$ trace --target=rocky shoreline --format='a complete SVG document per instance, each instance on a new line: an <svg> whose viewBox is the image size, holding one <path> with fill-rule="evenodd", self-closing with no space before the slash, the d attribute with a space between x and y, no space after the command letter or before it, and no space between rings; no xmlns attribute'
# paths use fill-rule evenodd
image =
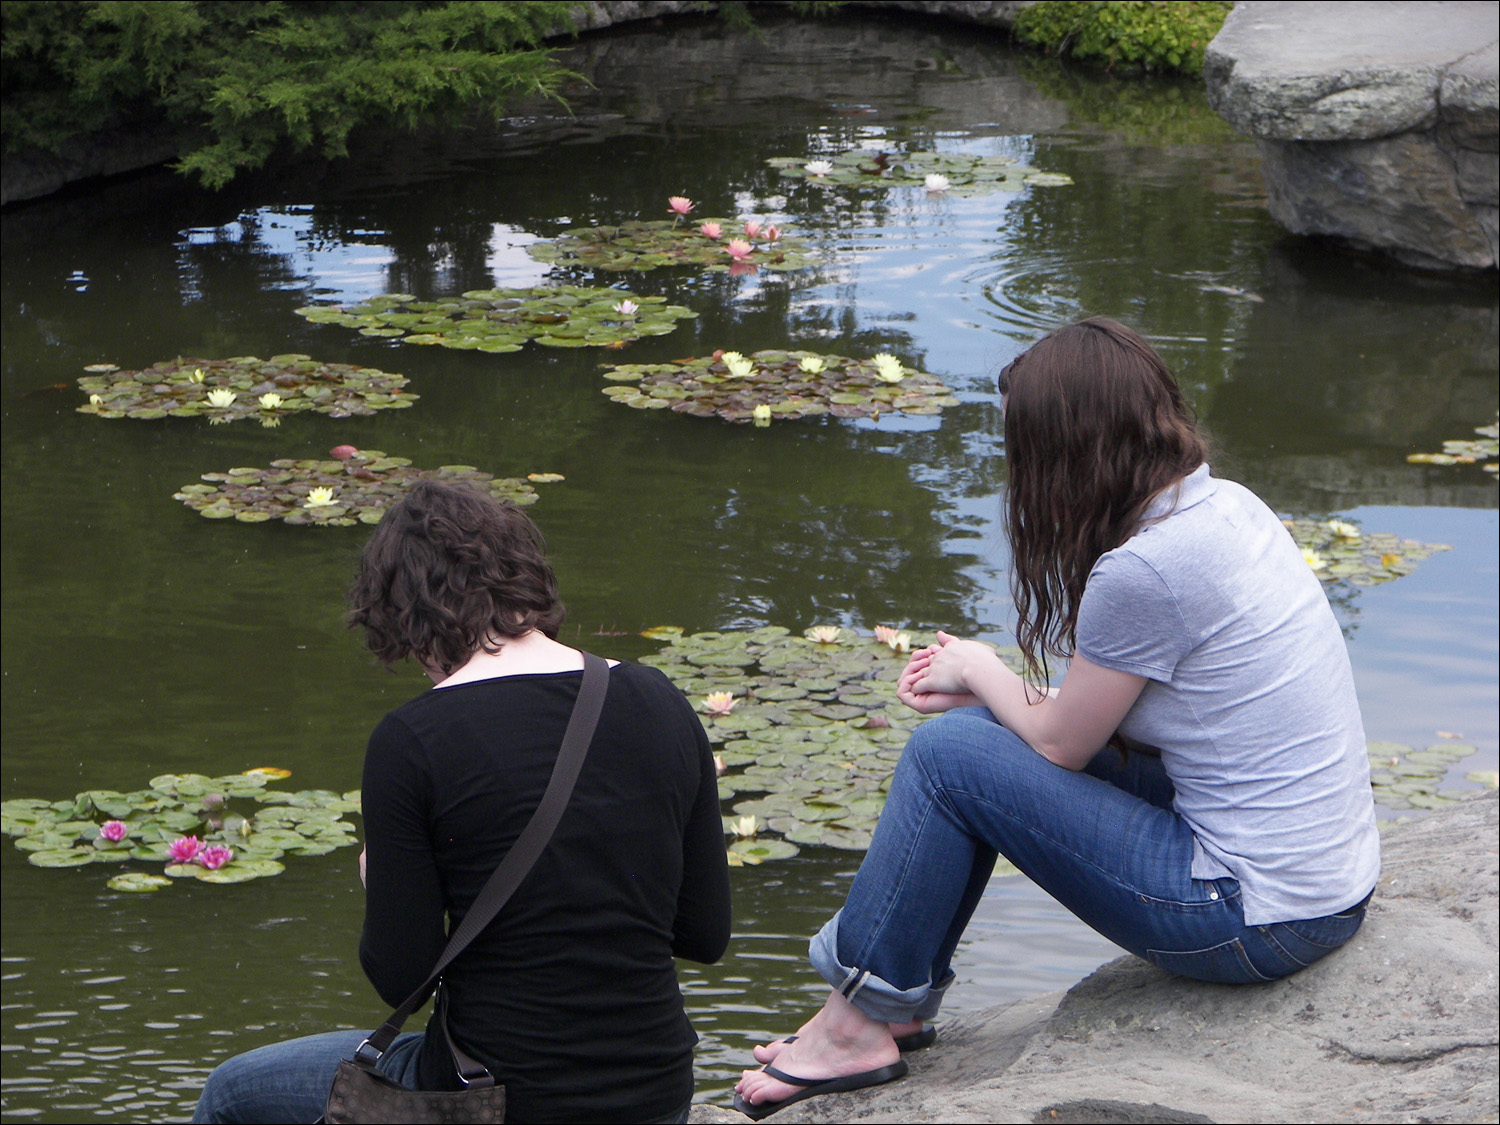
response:
<svg viewBox="0 0 1500 1125"><path fill-rule="evenodd" d="M1217 986L1175 978L1130 955L1110 962L1067 991L943 1020L938 1047L913 1057L910 1077L886 1087L800 1102L770 1119L779 1122L1494 1122L1500 1114L1500 1004L1497 1000L1497 957L1500 953L1500 805L1493 790L1384 833L1384 868L1364 926L1351 944L1294 977L1261 986ZM720 1106L698 1105L689 1120L698 1123L743 1122L744 1116Z"/></svg>

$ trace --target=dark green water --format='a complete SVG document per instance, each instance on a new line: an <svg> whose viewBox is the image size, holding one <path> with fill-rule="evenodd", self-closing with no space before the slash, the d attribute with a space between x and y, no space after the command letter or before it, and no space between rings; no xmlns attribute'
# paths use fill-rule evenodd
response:
<svg viewBox="0 0 1500 1125"><path fill-rule="evenodd" d="M501 128L372 145L331 168L291 166L207 197L163 173L5 212L3 220L3 790L5 798L138 786L158 772L284 766L306 787L354 787L366 734L382 713L422 688L419 677L377 672L341 623L341 600L364 532L204 521L170 497L202 472L318 454L343 441L435 464L470 463L500 475L563 472L531 511L550 538L577 642L622 658L654 651L641 628L905 624L1006 638L1009 609L995 512L1003 482L992 375L1042 330L1086 313L1112 314L1144 330L1178 371L1219 444L1218 464L1287 515L1325 515L1456 547L1391 585L1338 595L1370 737L1424 745L1448 729L1479 748L1450 775L1496 766L1496 483L1475 467L1414 467L1403 460L1496 417L1497 305L1494 281L1451 282L1386 271L1287 239L1264 213L1255 149L1219 124L1194 89L1066 74L974 33L854 19L824 26L770 25L762 42L691 23L604 36L573 49L573 64L596 84L570 93L575 116L535 106ZM276 1038L374 1022L382 1015L352 956L361 910L352 852L291 861L283 877L233 887L177 886L152 897L108 893L102 868L40 871L3 846L3 1116L61 1121L184 1117L214 1059ZM603 278L695 307L701 318L622 353L528 349L504 356L396 345L294 317L296 306L399 289L426 297L545 278L520 246L573 225L662 215L669 194L689 194L706 214L777 213L828 250L826 264L802 274L739 278L668 271ZM956 386L963 404L933 419L780 423L764 430L612 405L597 365L779 346L861 355L887 349ZM89 419L72 384L85 364L290 351L405 372L422 400L413 409L365 419L291 418L278 428ZM811 849L793 861L735 872L737 941L721 967L684 967L684 988L701 1033L701 1092L720 1095L758 1037L795 1025L822 989L801 962L806 939L838 904L858 856ZM1067 986L1113 950L1018 880L996 880L961 956L954 1006L967 1009ZM969 200L827 193L775 176L763 159L878 142L1012 155L1076 183Z"/></svg>

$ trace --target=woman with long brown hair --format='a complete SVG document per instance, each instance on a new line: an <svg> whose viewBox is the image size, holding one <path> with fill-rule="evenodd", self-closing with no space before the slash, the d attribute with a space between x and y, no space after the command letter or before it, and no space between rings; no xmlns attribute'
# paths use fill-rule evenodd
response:
<svg viewBox="0 0 1500 1125"><path fill-rule="evenodd" d="M811 962L833 989L821 1010L795 1035L755 1050L764 1068L744 1072L735 1105L757 1120L804 1097L873 1085L905 1074L901 1051L933 1042L932 1018L953 978L950 959L1000 853L1102 935L1173 973L1218 983L1248 983L1288 976L1344 944L1359 927L1380 866L1363 731L1346 646L1320 585L1278 518L1246 488L1210 475L1206 448L1173 375L1142 337L1116 322L1097 317L1057 330L1014 361L1000 376L1008 476L1006 512L1024 677L1008 669L988 646L939 633L939 643L914 653L899 682L898 697L920 713L947 712L914 732L897 770L874 839L842 909L812 941ZM1047 689L1049 658L1070 662L1060 687Z"/></svg>

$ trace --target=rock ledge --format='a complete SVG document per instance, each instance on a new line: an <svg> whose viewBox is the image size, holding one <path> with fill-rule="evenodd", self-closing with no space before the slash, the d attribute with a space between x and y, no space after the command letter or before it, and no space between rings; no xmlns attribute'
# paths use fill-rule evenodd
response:
<svg viewBox="0 0 1500 1125"><path fill-rule="evenodd" d="M1255 138L1261 147L1272 216L1294 233L1330 236L1423 268L1495 269L1497 261L1497 193L1500 189L1500 103L1497 94L1500 5L1490 0L1367 3L1255 2L1239 2L1206 52L1204 71L1210 105L1237 129Z"/></svg>

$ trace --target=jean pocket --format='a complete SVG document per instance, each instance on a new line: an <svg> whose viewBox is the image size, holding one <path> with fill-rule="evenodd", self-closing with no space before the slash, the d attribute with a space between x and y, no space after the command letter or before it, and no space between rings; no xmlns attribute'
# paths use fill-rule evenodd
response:
<svg viewBox="0 0 1500 1125"><path fill-rule="evenodd" d="M1360 910L1352 914L1338 914L1308 920L1275 923L1255 928L1267 944L1294 969L1306 967L1346 943L1360 929L1365 911Z"/></svg>
<svg viewBox="0 0 1500 1125"><path fill-rule="evenodd" d="M1146 950L1146 958L1159 967L1176 975L1214 983L1235 984L1263 982L1273 979L1260 973L1251 962L1240 939L1235 938L1201 950L1183 951Z"/></svg>

